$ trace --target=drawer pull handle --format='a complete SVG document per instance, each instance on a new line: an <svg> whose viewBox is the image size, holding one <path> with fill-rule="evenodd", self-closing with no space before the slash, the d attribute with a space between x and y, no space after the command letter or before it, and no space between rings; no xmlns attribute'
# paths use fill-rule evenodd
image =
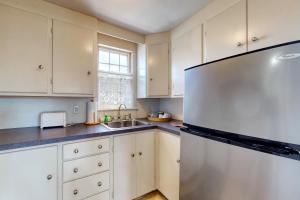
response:
<svg viewBox="0 0 300 200"><path fill-rule="evenodd" d="M79 151L78 149L74 149L74 153L76 154L80 152Z"/></svg>
<svg viewBox="0 0 300 200"><path fill-rule="evenodd" d="M102 186L102 182L100 181L96 184L100 187Z"/></svg>
<svg viewBox="0 0 300 200"><path fill-rule="evenodd" d="M98 145L98 149L102 149L104 147L102 145Z"/></svg>
<svg viewBox="0 0 300 200"><path fill-rule="evenodd" d="M76 188L73 192L74 195L77 195L79 192Z"/></svg>
<svg viewBox="0 0 300 200"><path fill-rule="evenodd" d="M48 175L47 178L47 180L50 180L54 177L52 175Z"/></svg>
<svg viewBox="0 0 300 200"><path fill-rule="evenodd" d="M78 168L74 168L73 172L76 173L78 173L79 169L78 171Z"/></svg>
<svg viewBox="0 0 300 200"><path fill-rule="evenodd" d="M99 162L98 165L100 167L102 167L102 162Z"/></svg>

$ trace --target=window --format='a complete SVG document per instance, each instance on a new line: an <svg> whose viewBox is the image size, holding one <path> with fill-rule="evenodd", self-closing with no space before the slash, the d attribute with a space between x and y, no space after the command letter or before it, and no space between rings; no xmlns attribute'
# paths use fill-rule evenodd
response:
<svg viewBox="0 0 300 200"><path fill-rule="evenodd" d="M98 79L99 88L98 95L98 103L100 110L113 109L117 109L120 104L125 104L129 108L134 108L135 104L134 87L134 79L133 72L131 64L131 52L124 51L106 47L99 46L99 51Z"/></svg>

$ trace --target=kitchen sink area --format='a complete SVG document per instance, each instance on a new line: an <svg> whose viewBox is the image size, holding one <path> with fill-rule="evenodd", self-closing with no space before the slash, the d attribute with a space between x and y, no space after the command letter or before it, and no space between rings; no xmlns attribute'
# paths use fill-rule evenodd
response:
<svg viewBox="0 0 300 200"><path fill-rule="evenodd" d="M134 120L124 120L120 121L114 121L106 123L101 124L106 127L108 129L113 130L125 128L132 127L134 127L146 125L151 125L151 123L142 121Z"/></svg>

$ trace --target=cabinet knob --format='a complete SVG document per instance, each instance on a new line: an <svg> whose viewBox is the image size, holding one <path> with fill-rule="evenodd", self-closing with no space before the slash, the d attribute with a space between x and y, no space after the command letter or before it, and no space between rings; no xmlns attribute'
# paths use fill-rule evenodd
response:
<svg viewBox="0 0 300 200"><path fill-rule="evenodd" d="M134 152L133 154L132 152L131 157L134 158L135 156Z"/></svg>
<svg viewBox="0 0 300 200"><path fill-rule="evenodd" d="M98 145L98 149L102 149L104 147L102 145Z"/></svg>
<svg viewBox="0 0 300 200"><path fill-rule="evenodd" d="M44 66L42 65L38 65L38 69L41 70L45 69L44 68Z"/></svg>
<svg viewBox="0 0 300 200"><path fill-rule="evenodd" d="M175 162L180 163L180 159L179 159Z"/></svg>
<svg viewBox="0 0 300 200"><path fill-rule="evenodd" d="M89 71L88 70L87 75L91 75L91 71Z"/></svg>
<svg viewBox="0 0 300 200"><path fill-rule="evenodd" d="M251 38L252 42L256 42L260 39L257 37L253 37Z"/></svg>
<svg viewBox="0 0 300 200"><path fill-rule="evenodd" d="M102 186L102 182L100 181L96 184L100 187Z"/></svg>
<svg viewBox="0 0 300 200"><path fill-rule="evenodd" d="M243 43L239 42L237 43L237 47L242 47L243 45Z"/></svg>
<svg viewBox="0 0 300 200"><path fill-rule="evenodd" d="M73 192L74 195L77 195L79 192L76 188Z"/></svg>
<svg viewBox="0 0 300 200"><path fill-rule="evenodd" d="M47 180L50 180L54 177L52 175L48 175L47 178Z"/></svg>
<svg viewBox="0 0 300 200"><path fill-rule="evenodd" d="M80 152L79 151L78 149L74 149L74 153L76 154Z"/></svg>
<svg viewBox="0 0 300 200"><path fill-rule="evenodd" d="M150 78L150 81L153 81L153 78Z"/></svg>
<svg viewBox="0 0 300 200"><path fill-rule="evenodd" d="M144 154L141 152L139 152L139 155L142 156Z"/></svg>
<svg viewBox="0 0 300 200"><path fill-rule="evenodd" d="M102 167L103 164L101 163L103 162L99 162L98 165L100 167Z"/></svg>
<svg viewBox="0 0 300 200"><path fill-rule="evenodd" d="M76 173L78 173L79 169L78 171L78 168L74 168L73 172Z"/></svg>

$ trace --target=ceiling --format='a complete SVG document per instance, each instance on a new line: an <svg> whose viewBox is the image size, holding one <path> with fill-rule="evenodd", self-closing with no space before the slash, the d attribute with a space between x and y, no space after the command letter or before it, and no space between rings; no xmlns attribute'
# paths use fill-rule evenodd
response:
<svg viewBox="0 0 300 200"><path fill-rule="evenodd" d="M156 33L170 30L205 6L210 0L45 0L47 1L74 10L93 16L111 23L143 34Z"/></svg>

